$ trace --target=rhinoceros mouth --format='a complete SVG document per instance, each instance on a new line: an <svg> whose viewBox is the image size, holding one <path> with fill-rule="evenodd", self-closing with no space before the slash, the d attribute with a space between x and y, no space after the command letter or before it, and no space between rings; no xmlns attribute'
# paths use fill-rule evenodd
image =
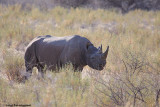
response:
<svg viewBox="0 0 160 107"><path fill-rule="evenodd" d="M99 65L98 70L103 70L105 68L101 66L100 67Z"/></svg>
<svg viewBox="0 0 160 107"><path fill-rule="evenodd" d="M99 65L92 68L98 70L103 70L104 68L104 66L103 65Z"/></svg>

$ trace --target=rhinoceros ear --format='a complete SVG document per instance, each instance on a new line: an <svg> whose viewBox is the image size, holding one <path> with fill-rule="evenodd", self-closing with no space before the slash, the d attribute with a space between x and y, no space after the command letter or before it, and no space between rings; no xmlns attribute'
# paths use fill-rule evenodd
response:
<svg viewBox="0 0 160 107"><path fill-rule="evenodd" d="M86 48L88 51L89 46L93 45L92 44L88 42L87 41Z"/></svg>

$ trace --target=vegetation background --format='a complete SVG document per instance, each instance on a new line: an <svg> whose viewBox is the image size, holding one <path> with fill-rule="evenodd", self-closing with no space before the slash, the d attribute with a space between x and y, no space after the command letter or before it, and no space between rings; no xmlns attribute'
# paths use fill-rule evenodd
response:
<svg viewBox="0 0 160 107"><path fill-rule="evenodd" d="M128 6L122 1L109 2L109 0L94 0L93 5L87 0L88 4L83 0L74 1L66 0L54 0L50 2L40 0L28 1L24 1L12 0L12 2L8 0L0 0L0 62L0 107L6 106L6 104L31 104L31 106L40 107L98 107L96 106L109 107L121 106L130 107L150 107L155 106L159 107L160 83L160 12L156 9L159 9L159 0L142 0L140 5L140 1L136 0L132 3L128 2ZM74 35L77 34L88 38L97 47L102 44L104 50L108 44L110 49L107 61L107 65L103 71L96 71L86 66L82 73L77 72L73 72L71 64L64 68L58 73L47 71L45 78L37 79L37 70L35 69L30 79L24 82L23 76L25 72L24 61L24 56L25 48L32 39L37 36L44 35L64 36L69 35ZM114 5L107 6L107 3L118 3ZM151 7L143 8L146 6L150 6ZM106 3L106 5L101 5Z"/></svg>

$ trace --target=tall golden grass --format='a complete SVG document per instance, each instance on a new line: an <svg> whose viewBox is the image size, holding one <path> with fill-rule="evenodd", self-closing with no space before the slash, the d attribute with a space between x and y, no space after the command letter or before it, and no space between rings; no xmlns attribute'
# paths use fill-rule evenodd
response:
<svg viewBox="0 0 160 107"><path fill-rule="evenodd" d="M94 10L85 8L67 9L60 7L45 11L40 11L38 8L32 7L28 10L22 9L20 5L9 6L5 7L0 5L0 55L1 59L0 70L0 106L4 106L8 104L30 104L37 107L51 106L56 107L83 107L106 106L112 107L119 106L152 106L157 105L156 100L156 93L160 86L159 82L155 85L156 81L158 81L159 74L160 54L160 12L136 10L130 12L126 14L122 14L114 10L104 10L100 9ZM77 34L88 38L97 47L102 43L104 51L107 45L109 45L110 49L107 61L107 65L103 71L96 71L87 67L85 67L82 73L74 73L71 67L63 68L60 73L56 73L48 71L44 78L40 79L37 79L36 69L34 71L32 77L24 83L18 83L23 80L22 76L25 71L23 55L24 55L25 48L30 41L35 37L41 35L48 35L61 36L74 35ZM117 89L122 89L123 94ZM134 68L141 65L141 67L134 69ZM152 87L151 84L154 85L158 87ZM144 90L140 90L144 85ZM85 73L88 76L83 77ZM158 76L155 79L154 76ZM149 76L148 72L151 73ZM139 88L140 92L137 90ZM142 93L142 96L139 94Z"/></svg>

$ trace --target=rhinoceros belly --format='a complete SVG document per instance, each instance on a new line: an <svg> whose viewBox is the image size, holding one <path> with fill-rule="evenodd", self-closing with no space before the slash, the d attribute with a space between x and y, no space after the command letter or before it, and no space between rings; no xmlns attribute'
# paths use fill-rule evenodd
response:
<svg viewBox="0 0 160 107"><path fill-rule="evenodd" d="M59 67L60 61L60 57L62 52L65 45L65 40L61 40L55 41L56 40L52 41L50 39L49 43L48 41L43 41L38 45L37 52L37 57L39 64L41 64L43 67L48 66L46 67L53 70L57 68L55 67Z"/></svg>

